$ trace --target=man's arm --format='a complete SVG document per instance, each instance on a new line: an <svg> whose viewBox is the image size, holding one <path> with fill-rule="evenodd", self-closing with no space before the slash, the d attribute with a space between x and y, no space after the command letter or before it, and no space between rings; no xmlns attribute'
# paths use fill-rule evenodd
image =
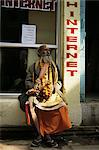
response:
<svg viewBox="0 0 99 150"><path fill-rule="evenodd" d="M35 64L31 65L27 71L27 73L25 81L26 90L30 89L34 87L34 80L33 82L34 78L34 65Z"/></svg>

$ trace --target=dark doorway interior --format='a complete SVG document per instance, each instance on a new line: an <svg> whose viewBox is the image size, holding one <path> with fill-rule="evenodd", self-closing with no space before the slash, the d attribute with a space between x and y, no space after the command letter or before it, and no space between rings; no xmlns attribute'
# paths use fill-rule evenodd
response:
<svg viewBox="0 0 99 150"><path fill-rule="evenodd" d="M99 1L88 1L90 0L86 1L86 19L85 17L86 23L85 22L86 28L86 45L85 43L86 47L86 96L92 95L95 96L99 96Z"/></svg>

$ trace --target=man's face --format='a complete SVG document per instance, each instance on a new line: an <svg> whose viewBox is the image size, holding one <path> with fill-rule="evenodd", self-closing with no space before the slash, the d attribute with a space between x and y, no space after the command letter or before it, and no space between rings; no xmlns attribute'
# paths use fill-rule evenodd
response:
<svg viewBox="0 0 99 150"><path fill-rule="evenodd" d="M50 52L51 51L45 50L43 51L41 51L40 54L41 57L43 62L46 63L50 63L52 59Z"/></svg>
<svg viewBox="0 0 99 150"><path fill-rule="evenodd" d="M50 56L50 51L48 50L44 50L40 52L40 54L42 57L46 56Z"/></svg>

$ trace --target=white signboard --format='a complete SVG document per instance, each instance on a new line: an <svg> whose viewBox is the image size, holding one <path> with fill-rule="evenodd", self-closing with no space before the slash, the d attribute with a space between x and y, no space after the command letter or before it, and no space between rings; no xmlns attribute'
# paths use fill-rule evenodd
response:
<svg viewBox="0 0 99 150"><path fill-rule="evenodd" d="M35 44L36 42L36 25L27 25L23 24L22 27L22 35L21 42L25 44Z"/></svg>
<svg viewBox="0 0 99 150"><path fill-rule="evenodd" d="M1 0L0 3L1 1L1 5L2 7L11 8L15 8L26 9L33 10L48 11L55 11L57 0Z"/></svg>
<svg viewBox="0 0 99 150"><path fill-rule="evenodd" d="M64 0L64 97L65 97L68 104L68 106L70 110L69 112L70 112L72 123L75 125L79 125L81 122L81 114L80 95L80 0Z"/></svg>

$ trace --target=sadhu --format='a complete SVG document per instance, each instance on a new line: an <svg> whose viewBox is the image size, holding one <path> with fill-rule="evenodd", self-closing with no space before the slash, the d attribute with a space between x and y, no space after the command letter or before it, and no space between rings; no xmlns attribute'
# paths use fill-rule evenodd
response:
<svg viewBox="0 0 99 150"><path fill-rule="evenodd" d="M59 75L59 71L57 67L57 66L52 59L51 54L51 50L46 46L48 45L42 45L38 48L38 52L39 59L29 67L26 78L25 83L27 91L28 92L26 92L29 97L28 99L31 115L35 126L37 130L37 136L33 141L31 145L31 147L38 146L42 143L42 141L47 145L52 147L56 147L59 145L58 144L52 137L53 134L59 133L67 129L71 128L71 122L68 113L68 109L66 103L63 99L63 94L61 90L62 88L62 84L61 79Z"/></svg>

